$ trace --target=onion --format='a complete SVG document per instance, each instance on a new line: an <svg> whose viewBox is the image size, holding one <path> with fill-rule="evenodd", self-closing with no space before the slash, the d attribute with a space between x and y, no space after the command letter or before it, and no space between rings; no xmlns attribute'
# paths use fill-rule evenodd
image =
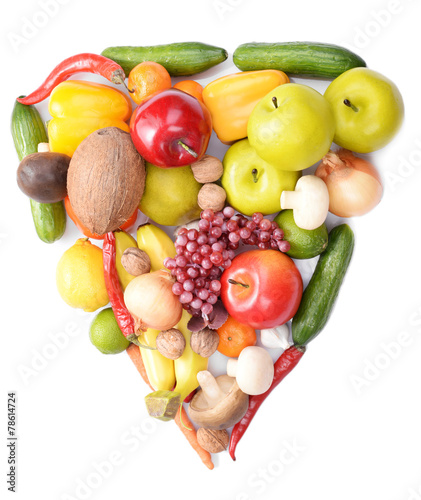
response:
<svg viewBox="0 0 421 500"><path fill-rule="evenodd" d="M380 202L383 191L382 183L379 175L375 167L369 162L361 158L355 156L351 151L345 149L341 149L335 152L330 151L323 158L314 175L319 177L326 183L329 194L329 211L335 215L342 217L349 217L362 215L370 211Z"/></svg>
<svg viewBox="0 0 421 500"><path fill-rule="evenodd" d="M172 291L172 286L174 281L169 272L164 270L160 270L154 272L142 274L133 279L126 288L124 294L125 305L133 317L135 322L135 331L144 331L149 328L160 330L167 330L173 327L180 321L182 314L182 306L178 298Z"/></svg>

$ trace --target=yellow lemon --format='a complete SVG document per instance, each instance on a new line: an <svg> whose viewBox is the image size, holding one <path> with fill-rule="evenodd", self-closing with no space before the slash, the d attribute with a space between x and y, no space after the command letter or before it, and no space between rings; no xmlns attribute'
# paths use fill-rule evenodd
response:
<svg viewBox="0 0 421 500"><path fill-rule="evenodd" d="M56 277L57 288L64 301L72 307L76 308L80 308L88 312L92 312L108 304L109 300L105 285L103 266L103 261L102 250L98 247L94 245L86 238L81 238L63 254L57 266Z"/></svg>

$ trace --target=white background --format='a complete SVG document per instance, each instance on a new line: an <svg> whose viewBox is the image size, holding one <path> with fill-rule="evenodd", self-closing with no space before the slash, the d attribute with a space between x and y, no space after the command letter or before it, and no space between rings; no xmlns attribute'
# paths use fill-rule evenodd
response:
<svg viewBox="0 0 421 500"><path fill-rule="evenodd" d="M2 59L1 130L3 153L0 188L1 316L2 331L0 413L1 496L8 495L6 480L6 425L7 391L18 392L18 498L69 499L126 499L178 497L233 500L259 499L402 500L421 499L420 362L421 302L419 283L421 278L420 233L421 133L419 127L419 92L420 2L408 0L357 0L347 3L331 0L284 2L264 0L227 0L128 2L66 0L51 2L48 16L40 0L2 3L1 24ZM104 357L89 343L88 328L93 316L72 310L59 298L55 285L55 267L61 255L80 235L69 220L64 238L50 246L40 241L34 231L28 199L18 190L15 179L18 162L8 127L14 99L35 89L60 60L80 52L98 52L112 45L149 45L181 41L202 41L227 48L231 57L216 69L197 77L204 84L219 75L235 72L231 54L240 43L252 41L292 41L296 40L324 41L345 45L357 51L371 67L395 81L403 95L406 107L405 123L398 137L390 145L371 156L386 183L383 201L371 214L349 221L356 234L355 254L334 311L323 333L312 343L298 367L264 403L238 447L236 463L226 453L214 456L215 470L207 470L174 423L153 422L146 413L143 398L148 391L126 354ZM307 82L323 92L327 81ZM219 155L223 151L213 139L210 151ZM303 274L307 276L313 267L302 265ZM60 349L54 347L53 338L62 340ZM224 366L222 355L212 365ZM40 107L44 118L48 119L45 105Z"/></svg>

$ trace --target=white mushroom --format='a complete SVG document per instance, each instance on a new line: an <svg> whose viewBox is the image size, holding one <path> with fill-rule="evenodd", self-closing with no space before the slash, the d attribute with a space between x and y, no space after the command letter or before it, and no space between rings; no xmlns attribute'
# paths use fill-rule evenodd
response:
<svg viewBox="0 0 421 500"><path fill-rule="evenodd" d="M297 183L294 191L283 191L280 199L281 209L293 209L293 215L296 225L302 229L311 230L318 228L326 219L329 207L329 195L327 187L323 180L313 175L307 175L300 178Z"/></svg>
<svg viewBox="0 0 421 500"><path fill-rule="evenodd" d="M198 373L197 378L201 388L192 399L188 409L190 418L199 426L209 429L218 430L225 429L232 426L240 420L245 414L248 408L248 395L241 391L236 381L236 379L227 375L221 375L215 378L209 371L205 370Z"/></svg>
<svg viewBox="0 0 421 500"><path fill-rule="evenodd" d="M232 358L228 360L227 369L228 376L236 377L238 385L243 392L250 395L258 395L267 391L272 383L274 376L274 365L271 357L267 350L261 347L255 346L249 346L242 350L237 360Z"/></svg>

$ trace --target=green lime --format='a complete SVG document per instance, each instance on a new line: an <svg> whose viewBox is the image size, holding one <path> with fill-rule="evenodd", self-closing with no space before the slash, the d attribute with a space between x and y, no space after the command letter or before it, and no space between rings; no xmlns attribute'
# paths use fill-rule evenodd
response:
<svg viewBox="0 0 421 500"><path fill-rule="evenodd" d="M130 343L124 336L119 327L112 309L111 307L101 310L95 317L91 324L89 333L92 344L101 352L105 354L117 354L127 349Z"/></svg>
<svg viewBox="0 0 421 500"><path fill-rule="evenodd" d="M298 259L307 259L312 258L320 254L326 249L328 242L328 231L326 225L324 224L313 230L306 230L299 227L296 224L293 217L293 210L283 210L274 219L278 224L280 228L284 231L284 239L290 243L291 247L287 253L290 257Z"/></svg>

